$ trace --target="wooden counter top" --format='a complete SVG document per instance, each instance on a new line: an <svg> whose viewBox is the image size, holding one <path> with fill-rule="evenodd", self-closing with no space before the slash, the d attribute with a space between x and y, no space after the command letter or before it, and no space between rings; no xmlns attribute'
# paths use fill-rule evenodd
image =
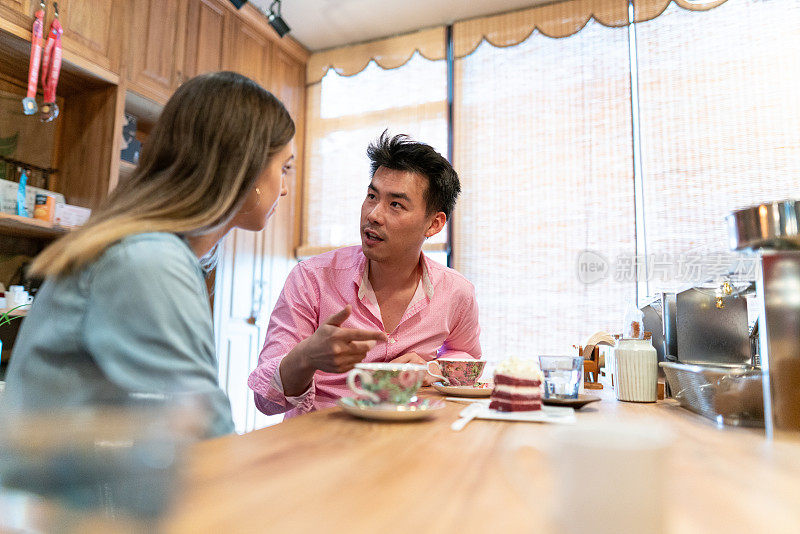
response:
<svg viewBox="0 0 800 534"><path fill-rule="evenodd" d="M450 402L432 421L401 423L382 423L354 419L335 408L307 415L243 436L231 436L199 444L194 450L183 491L164 527L169 532L225 531L230 532L548 532L542 522L547 513L550 473L546 456L536 448L547 443L555 425L474 420L460 433L449 428L464 404ZM766 442L762 430L718 428L712 422L681 408L671 399L650 405L614 401L611 392L604 391L604 400L577 411L577 421L658 420L670 425L678 439L668 463L668 533L800 532L800 440ZM585 495L588 502L599 504L614 497L612 487L606 495Z"/></svg>

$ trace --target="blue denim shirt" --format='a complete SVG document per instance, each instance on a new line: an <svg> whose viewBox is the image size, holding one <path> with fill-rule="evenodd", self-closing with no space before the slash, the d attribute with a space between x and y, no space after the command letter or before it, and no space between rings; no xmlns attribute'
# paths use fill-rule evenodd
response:
<svg viewBox="0 0 800 534"><path fill-rule="evenodd" d="M74 274L45 281L20 330L10 361L3 404L25 409L77 406L123 399L131 394L150 393L171 395L200 394L210 417L209 436L234 432L229 400L218 384L218 369L211 316L202 269L190 247L179 237L166 233L145 233L127 237L109 248L95 261Z"/></svg>

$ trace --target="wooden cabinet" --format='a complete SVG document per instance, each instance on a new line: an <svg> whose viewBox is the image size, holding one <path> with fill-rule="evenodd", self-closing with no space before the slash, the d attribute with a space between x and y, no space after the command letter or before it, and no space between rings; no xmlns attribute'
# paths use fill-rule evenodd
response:
<svg viewBox="0 0 800 534"><path fill-rule="evenodd" d="M35 9L31 8L34 4L33 0L0 0L0 28L13 34L17 35L31 29L32 21L31 15ZM38 7L38 0L35 5Z"/></svg>
<svg viewBox="0 0 800 534"><path fill-rule="evenodd" d="M225 63L227 68L245 75L256 81L265 87L270 87L270 73L269 62L271 58L271 52L272 44L266 35L261 31L246 23L230 18L229 27L231 37Z"/></svg>
<svg viewBox="0 0 800 534"><path fill-rule="evenodd" d="M65 98L65 102L59 118L63 134L59 148L59 164L60 171L57 177L58 190L65 195L68 203L84 206L94 209L104 200L113 184L109 179L111 171L119 157L119 139L115 136L117 119L116 114L120 99L124 98L115 85L95 88L86 88L70 98ZM80 132L80 135L71 135L67 132Z"/></svg>
<svg viewBox="0 0 800 534"><path fill-rule="evenodd" d="M226 41L230 28L228 20L230 16L229 10L215 0L190 0L188 6L185 45L184 75L188 78L203 73L224 70L225 66L225 59Z"/></svg>
<svg viewBox="0 0 800 534"><path fill-rule="evenodd" d="M183 79L182 69L186 22L186 0L130 0L129 4L130 10L128 15L130 36L127 76L129 89L160 103L165 103Z"/></svg>
<svg viewBox="0 0 800 534"><path fill-rule="evenodd" d="M299 62L295 58L283 51L275 48L270 65L272 75L271 83L267 86L285 105L298 126L302 129L302 119L304 115L305 99L305 65Z"/></svg>
<svg viewBox="0 0 800 534"><path fill-rule="evenodd" d="M34 2L31 0L0 0L0 7L3 11L14 12L21 14L28 14L31 6ZM38 2L36 4L38 7Z"/></svg>
<svg viewBox="0 0 800 534"><path fill-rule="evenodd" d="M12 15L20 16L15 20L24 20L22 17L29 15L34 11L30 7L35 4L32 0L0 0L0 13L7 15ZM39 1L34 5L39 6Z"/></svg>
<svg viewBox="0 0 800 534"><path fill-rule="evenodd" d="M121 54L123 38L122 20L124 20L127 0L58 0L59 16L64 32L62 38L64 60L114 83L118 81L121 64ZM30 42L33 15L40 6L39 0L0 0L0 30ZM54 14L54 2L47 2L44 33L45 40Z"/></svg>
<svg viewBox="0 0 800 534"><path fill-rule="evenodd" d="M121 47L123 32L122 21L126 19L124 7L127 2L123 0L58 0L59 15L64 31L62 39L64 51L73 53L90 62L119 75ZM49 28L49 21L52 20L53 3L48 1L48 12L45 31ZM38 7L38 2L33 1L34 8Z"/></svg>

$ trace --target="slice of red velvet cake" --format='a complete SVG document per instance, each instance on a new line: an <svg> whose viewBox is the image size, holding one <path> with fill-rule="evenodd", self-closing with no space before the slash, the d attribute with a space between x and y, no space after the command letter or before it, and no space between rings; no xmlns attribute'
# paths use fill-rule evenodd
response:
<svg viewBox="0 0 800 534"><path fill-rule="evenodd" d="M541 410L543 390L542 386L543 377L537 362L531 359L523 359L511 358L501 363L497 368L494 375L494 388L490 400L490 409L509 412Z"/></svg>

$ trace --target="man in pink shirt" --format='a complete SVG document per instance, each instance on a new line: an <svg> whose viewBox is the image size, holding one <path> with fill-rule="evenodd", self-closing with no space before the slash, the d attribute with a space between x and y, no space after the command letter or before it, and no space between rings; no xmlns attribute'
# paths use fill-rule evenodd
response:
<svg viewBox="0 0 800 534"><path fill-rule="evenodd" d="M461 274L426 258L421 249L425 240L442 230L454 207L460 188L457 174L447 160L428 145L411 141L407 136L388 137L385 132L368 150L373 175L361 211L361 246L343 248L301 262L291 271L272 315L257 368L249 375L248 385L255 393L256 407L266 414L286 413L290 417L334 405L338 398L352 394L346 385L346 373L358 362L404 362L423 363L441 357L480 358L478 311L473 286Z"/></svg>

